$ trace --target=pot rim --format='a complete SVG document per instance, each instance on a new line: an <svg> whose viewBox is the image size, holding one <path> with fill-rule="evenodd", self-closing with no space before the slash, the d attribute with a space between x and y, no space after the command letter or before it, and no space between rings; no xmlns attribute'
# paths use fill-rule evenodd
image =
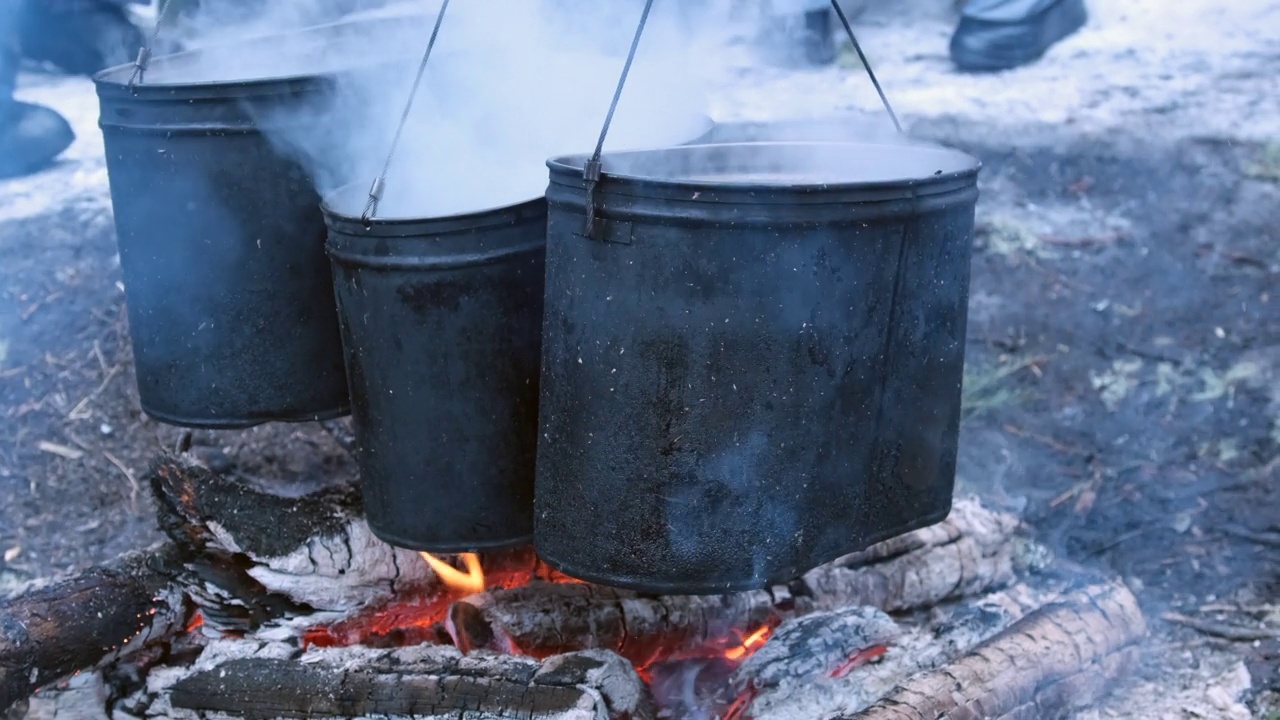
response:
<svg viewBox="0 0 1280 720"><path fill-rule="evenodd" d="M665 192L678 191L709 192L712 197L722 198L725 192L747 194L761 192L799 194L916 188L937 184L947 185L954 181L976 176L982 167L981 161L965 152L933 143L917 142L910 144L832 140L809 140L765 141L696 144L649 150L633 150L604 153L600 193L645 196L644 187ZM609 171L609 159L632 158L655 153L687 154L721 152L733 152L735 148L817 148L821 147L892 149L899 152L929 151L960 165L954 169L938 171L930 175L833 182L776 183L749 181L694 179ZM586 153L561 156L548 160L552 184L585 188L583 169L589 157ZM696 201L700 198L695 194L688 199ZM635 188L634 192L626 192L624 188Z"/></svg>
<svg viewBox="0 0 1280 720"><path fill-rule="evenodd" d="M350 69L371 66L398 58L358 56L354 63L344 67L334 67L322 72L281 74L262 77L192 81L146 81L130 86L129 81L135 66L132 62L106 68L92 75L92 79L100 95L105 94L147 99L181 100L218 98L230 94L238 96L300 90ZM198 57L211 51L265 42L282 42L291 39L365 25L371 27L385 26L394 27L405 21L405 17L363 17L344 19L281 32L273 32L214 43L206 46L154 57L151 61L151 69Z"/></svg>
<svg viewBox="0 0 1280 720"><path fill-rule="evenodd" d="M332 231L354 238L384 238L434 236L506 225L546 214L546 197L538 196L513 203L437 216L375 216L366 224L360 215L337 210L334 204L335 199L364 187L364 183L358 181L340 187L325 194L320 205L327 227Z"/></svg>

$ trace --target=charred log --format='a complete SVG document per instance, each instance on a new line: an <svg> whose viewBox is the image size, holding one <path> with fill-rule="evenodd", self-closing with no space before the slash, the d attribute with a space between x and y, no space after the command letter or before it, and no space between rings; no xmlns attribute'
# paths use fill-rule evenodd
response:
<svg viewBox="0 0 1280 720"><path fill-rule="evenodd" d="M272 719L276 718L465 717L483 720L502 718L581 720L604 718L644 720L654 716L654 706L638 675L623 659L606 652L591 652L560 656L541 663L531 659L480 653L465 657L453 648L424 646L393 651L361 648L313 649L298 657L288 646L244 641L221 641L210 646L196 668L150 694L150 702L129 712L139 717Z"/></svg>
<svg viewBox="0 0 1280 720"><path fill-rule="evenodd" d="M1137 658L1136 644L1146 633L1145 621L1133 595L1122 584L1093 585L1067 595L1035 611L948 665L912 677L869 708L849 717L853 720L956 720L1043 718L1061 717L1089 703L1108 689L1109 684L1128 670Z"/></svg>
<svg viewBox="0 0 1280 720"><path fill-rule="evenodd" d="M930 607L945 601L999 588L1014 580L1017 519L984 508L974 501L959 501L950 518L939 525L904 536L812 571L790 586L721 596L643 596L632 592L593 585L540 583L474 595L458 602L450 612L450 633L459 647L483 648L541 656L592 648L611 649L642 667L658 656L677 656L687 651L715 652L717 640L734 640L732 630L775 624L786 618L863 604L891 612Z"/></svg>
<svg viewBox="0 0 1280 720"><path fill-rule="evenodd" d="M374 537L362 517L359 488L344 484L302 483L267 487L250 479L231 477L212 472L185 457L166 456L155 462L147 477L156 499L160 526L178 547L183 573L181 580L211 627L224 632L249 633L267 624L286 622L295 617L339 617L413 589L429 586L435 577L415 553L391 547Z"/></svg>
<svg viewBox="0 0 1280 720"><path fill-rule="evenodd" d="M43 584L0 603L0 711L44 685L74 672L131 654L182 627L188 611L181 592L171 585L177 553L169 546L150 551L132 553L68 579Z"/></svg>
<svg viewBox="0 0 1280 720"><path fill-rule="evenodd" d="M865 607L818 613L785 622L762 648L738 668L730 688L734 697L716 699L719 706L742 705L745 716L758 720L788 720L792 718L831 717L864 709L918 672L943 667L1057 596L1051 591L1017 585L1006 590L931 611L926 621L895 624L879 611Z"/></svg>

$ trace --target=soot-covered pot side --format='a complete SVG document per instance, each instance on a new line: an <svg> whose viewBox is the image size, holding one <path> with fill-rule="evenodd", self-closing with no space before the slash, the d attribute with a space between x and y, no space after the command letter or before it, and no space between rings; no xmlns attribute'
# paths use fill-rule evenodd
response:
<svg viewBox="0 0 1280 720"><path fill-rule="evenodd" d="M540 439L536 493L535 546L548 563L576 577L652 592L715 593L785 582L820 563L947 516L955 468L977 162L951 150L817 143L809 148L855 168L893 161L904 153L924 153L908 178L805 186L767 180L786 176L786 147L778 144L707 146L608 156L595 200L603 225L599 240L586 239L582 157L551 161ZM727 170L750 179L733 184L690 178Z"/></svg>
<svg viewBox="0 0 1280 720"><path fill-rule="evenodd" d="M131 65L107 70L96 77L102 127L142 407L150 416L175 425L217 428L243 427L269 421L300 421L336 417L349 411L328 262L323 252L324 227L314 182L301 165L273 142L264 123L314 122L333 85L330 77L316 75L229 82L181 83L182 72L169 72L169 66L196 66L200 51L155 59L149 74L158 80L130 86Z"/></svg>
<svg viewBox="0 0 1280 720"><path fill-rule="evenodd" d="M420 550L462 552L526 544L531 540L544 265L546 206L542 199L493 210L435 219L374 219L367 228L359 217L365 185L340 190L325 206L338 307L345 348L366 514L373 532L391 544Z"/></svg>

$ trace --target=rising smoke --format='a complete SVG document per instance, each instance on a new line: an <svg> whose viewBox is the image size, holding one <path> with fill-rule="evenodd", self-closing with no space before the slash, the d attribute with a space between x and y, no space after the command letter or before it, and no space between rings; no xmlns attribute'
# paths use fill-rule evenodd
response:
<svg viewBox="0 0 1280 720"><path fill-rule="evenodd" d="M588 151L594 147L644 0L611 0L587 3L574 0L452 0L389 175L379 217L439 216L503 206L539 197L547 185L546 159L556 155ZM316 48L303 32L292 42L254 44L263 51L237 54L230 68L224 54L215 66L199 69L200 77L268 76L362 65L360 72L341 72L337 92L305 110L305 117L267 118L262 124L274 142L299 156L325 194L350 185L330 201L343 213L359 214L369 185L382 167L439 5L437 0L416 0L366 13L371 17L401 13L410 31L390 32L373 24L336 46ZM716 56L711 34L693 32L687 5L673 0L657 1L606 144L607 149L665 146L692 140L706 129L704 76ZM197 18L195 36L224 40L271 33L332 17L331 8L305 14L292 3L276 3L228 30L225 14Z"/></svg>

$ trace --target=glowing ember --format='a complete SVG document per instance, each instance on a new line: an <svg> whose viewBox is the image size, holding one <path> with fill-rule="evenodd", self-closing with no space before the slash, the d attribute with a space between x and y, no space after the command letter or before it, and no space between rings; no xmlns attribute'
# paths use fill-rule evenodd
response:
<svg viewBox="0 0 1280 720"><path fill-rule="evenodd" d="M427 552L419 552L422 557L446 586L454 591L467 594L471 594L484 591L486 587L484 574L478 554L474 553L462 553L461 557L466 568L465 572L458 569Z"/></svg>
<svg viewBox="0 0 1280 720"><path fill-rule="evenodd" d="M203 626L204 622L203 616L200 612L196 612L191 619L186 627L186 632L191 632Z"/></svg>
<svg viewBox="0 0 1280 720"><path fill-rule="evenodd" d="M828 676L832 678L841 678L845 676L854 669L870 662L882 656L887 653L888 648L883 645L876 645L859 651L850 656L851 657L833 670Z"/></svg>
<svg viewBox="0 0 1280 720"><path fill-rule="evenodd" d="M729 649L724 652L724 657L729 660L734 661L742 659L754 648L762 644L768 639L772 629L769 625L765 625L756 630L744 639L741 645Z"/></svg>
<svg viewBox="0 0 1280 720"><path fill-rule="evenodd" d="M313 627L304 633L304 645L324 647L366 644L382 647L390 647L417 644L423 642L450 642L440 623L446 618L450 605L457 599L471 593L465 589L446 586L401 592L385 604L368 608L335 624ZM552 582L576 582L544 566L529 547L486 553L483 562L483 581L487 590L522 586L536 578ZM468 574L446 565L448 571L465 578Z"/></svg>
<svg viewBox="0 0 1280 720"><path fill-rule="evenodd" d="M758 695L758 691L753 683L748 683L744 689L725 710L721 717L724 720L745 720L747 711L754 700Z"/></svg>

